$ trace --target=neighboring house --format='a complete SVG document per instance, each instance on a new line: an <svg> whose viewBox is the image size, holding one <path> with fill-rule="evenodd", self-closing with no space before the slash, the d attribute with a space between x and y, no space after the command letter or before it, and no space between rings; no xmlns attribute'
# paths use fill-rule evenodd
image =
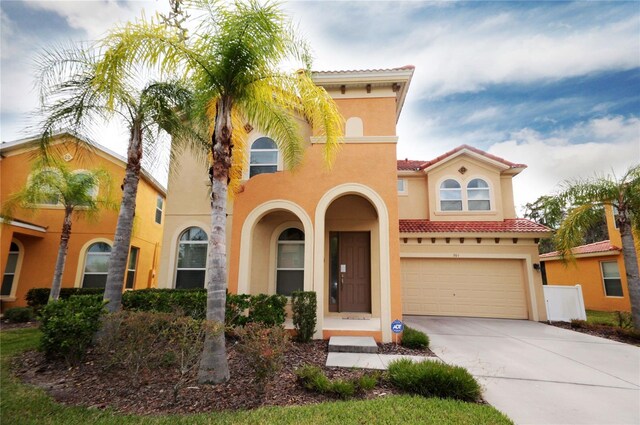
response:
<svg viewBox="0 0 640 425"><path fill-rule="evenodd" d="M576 247L572 251L576 260L563 262L559 252L552 252L540 255L540 259L544 266L545 283L551 285L564 285L573 286L577 284L581 285L586 309L606 311L631 311L626 274L622 252L622 245L620 233L616 226L611 207L606 207L605 211L609 240L602 241ZM640 239L635 235L636 252L640 251Z"/></svg>
<svg viewBox="0 0 640 425"><path fill-rule="evenodd" d="M370 335L385 342L392 341L391 322L405 314L420 314L514 318L545 321L546 315L537 251L538 238L550 236L547 228L515 216L511 178L526 168L464 145L432 161L396 161L396 126L414 70L412 66L383 70L314 72L314 81L325 88L334 98L346 122L344 143L331 170L322 164L324 138L314 135L305 123L299 122L308 145L302 164L295 171L288 171L273 141L255 128L249 133L248 154L250 161L241 192L231 201L228 212L227 247L229 290L234 293L276 293L288 295L295 290L316 291L318 297L316 339L337 335ZM164 240L158 285L172 289L204 286L208 229L210 225L209 188L205 161L186 151L180 159L180 173L169 179Z"/></svg>
<svg viewBox="0 0 640 425"><path fill-rule="evenodd" d="M64 212L58 203L39 205L36 211L16 210L12 222L0 223L0 269L3 277L0 295L3 308L26 305L25 296L29 289L51 286L59 244ZM147 173L143 171L138 190L137 203L125 284L126 289L140 289L156 286L156 270L160 252L164 217L165 189ZM73 222L65 268L62 278L62 287L105 287L107 266L117 221L118 211L103 210L94 221L82 218ZM124 178L125 158L97 144L88 149L72 143L73 138L82 138L66 131L55 136L52 144L70 168L77 170L101 168L111 174L113 200L119 206L121 194L119 187ZM0 202L4 202L11 194L21 189L28 180L32 161L38 147L36 137L0 144Z"/></svg>

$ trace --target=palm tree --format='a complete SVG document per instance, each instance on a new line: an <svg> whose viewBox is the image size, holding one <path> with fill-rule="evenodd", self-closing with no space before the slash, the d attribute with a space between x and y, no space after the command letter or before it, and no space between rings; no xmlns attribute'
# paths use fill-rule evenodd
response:
<svg viewBox="0 0 640 425"><path fill-rule="evenodd" d="M60 241L50 294L49 302L58 301L61 287L61 280L65 265L69 240L71 235L72 217L85 217L92 218L104 207L112 206L109 196L110 189L109 184L110 178L106 171L97 169L78 172L73 171L61 163L54 164L50 162L46 165L38 160L25 186L18 192L10 196L3 208L2 215L7 218L12 216L15 208L37 209L40 204L61 204L64 210L64 216Z"/></svg>
<svg viewBox="0 0 640 425"><path fill-rule="evenodd" d="M634 242L634 232L640 232L640 165L634 165L619 180L607 176L568 184L564 191L557 196L573 206L561 223L554 237L554 243L564 257L572 258L571 248L581 244L584 236L587 231L601 220L600 214L593 214L594 210L602 210L604 206L612 206L616 212L615 217L616 223L621 235L623 257L626 273L634 327L640 330L640 280L637 254Z"/></svg>
<svg viewBox="0 0 640 425"><path fill-rule="evenodd" d="M98 51L87 46L72 46L43 53L40 57L38 79L45 118L41 126L41 149L46 154L51 136L59 128L71 128L80 133L88 132L96 124L117 115L129 129L129 137L125 175L122 187L123 192L109 265L104 298L111 313L120 309L125 272L131 237L144 149L152 148L161 129L171 134L176 142L189 132L183 124L183 114L187 113L191 99L190 91L177 81L147 83L141 90L135 87L134 79L124 74L109 74L109 93L103 91L107 86L97 79L96 69L103 59Z"/></svg>
<svg viewBox="0 0 640 425"><path fill-rule="evenodd" d="M105 83L111 74L122 74L134 64L163 68L167 71L183 70L193 83L196 96L192 117L195 122L204 123L209 130L211 201L211 218L207 262L207 320L224 321L227 278L225 226L229 185L242 176L242 155L246 135L243 129L245 123L262 130L275 140L288 167L292 168L301 160L304 143L295 116L303 117L321 135L326 136L325 157L330 164L342 133L342 118L335 103L325 90L315 85L311 79L309 54L306 43L297 37L285 15L272 3L261 5L255 0L244 2L237 1L228 7L214 0L197 0L188 3L201 14L198 27L192 36L185 38L183 29L147 21L132 22L105 37L106 58L100 70ZM217 383L229 380L224 335L207 335L199 372L199 382L204 383ZM305 68L292 74L282 72L278 66L287 60L294 61Z"/></svg>

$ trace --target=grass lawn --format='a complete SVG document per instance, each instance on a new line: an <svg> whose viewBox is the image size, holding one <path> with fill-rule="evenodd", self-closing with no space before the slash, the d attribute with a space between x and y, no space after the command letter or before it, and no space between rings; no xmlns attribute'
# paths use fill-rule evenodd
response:
<svg viewBox="0 0 640 425"><path fill-rule="evenodd" d="M603 311L590 310L586 310L587 318L587 322L593 324L602 324L615 327L619 326L618 316L617 312Z"/></svg>
<svg viewBox="0 0 640 425"><path fill-rule="evenodd" d="M0 332L0 423L23 424L115 424L121 425L134 424L286 424L292 423L335 424L362 424L367 423L390 424L402 423L445 424L513 424L508 418L489 406L446 400L407 396L392 396L370 401L333 402L316 405L295 407L271 407L248 411L190 415L144 416L121 415L115 412L78 407L68 407L56 403L42 390L20 383L12 377L9 368L10 357L22 351L36 347L39 336L38 329L21 329Z"/></svg>

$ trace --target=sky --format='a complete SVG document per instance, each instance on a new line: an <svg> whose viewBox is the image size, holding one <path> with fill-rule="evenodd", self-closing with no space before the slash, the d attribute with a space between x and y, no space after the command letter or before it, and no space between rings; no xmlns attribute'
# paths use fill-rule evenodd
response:
<svg viewBox="0 0 640 425"><path fill-rule="evenodd" d="M464 143L529 167L513 180L516 207L556 191L567 180L613 174L619 176L631 165L640 163L640 2L611 1L466 2L296 1L283 3L283 7L313 48L315 70L341 70L392 68L410 64L416 69L398 125L398 159L429 160ZM38 102L34 88L33 65L36 53L58 43L96 40L114 25L132 19L168 9L168 0L132 1L23 1L1 0L0 5L0 140L9 141L30 135L26 130ZM97 141L124 155L128 133L112 128L102 134L90 135ZM156 177L166 182L163 171Z"/></svg>

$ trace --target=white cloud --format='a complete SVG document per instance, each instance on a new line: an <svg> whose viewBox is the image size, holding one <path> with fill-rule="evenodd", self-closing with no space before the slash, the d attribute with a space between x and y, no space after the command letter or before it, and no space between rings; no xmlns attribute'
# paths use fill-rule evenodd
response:
<svg viewBox="0 0 640 425"><path fill-rule="evenodd" d="M640 162L640 121L636 118L609 117L591 120L587 123L578 125L561 134L557 134L552 137L545 137L530 129L525 129L516 134L509 140L494 144L487 151L514 162L527 164L528 168L513 179L516 206L520 207L544 194L551 194L558 190L563 181L588 178L598 175L616 174L620 175L631 166ZM570 144L569 139L578 132L589 141L585 143Z"/></svg>

